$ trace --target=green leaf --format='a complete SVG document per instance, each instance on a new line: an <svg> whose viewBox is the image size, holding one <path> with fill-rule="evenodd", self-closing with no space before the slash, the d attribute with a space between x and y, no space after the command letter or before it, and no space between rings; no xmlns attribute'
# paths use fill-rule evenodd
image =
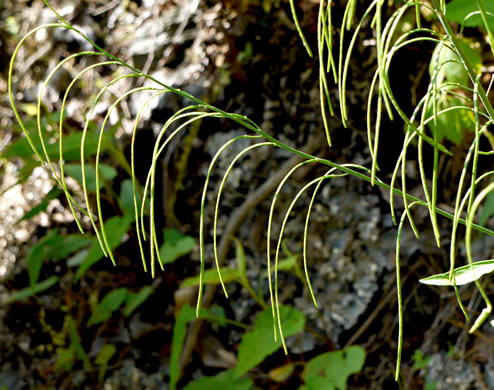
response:
<svg viewBox="0 0 494 390"><path fill-rule="evenodd" d="M131 221L130 217L120 217L116 216L109 219L105 224L105 228L107 235L109 246L113 250L120 245L123 237L130 227ZM76 274L76 281L94 264L103 258L104 256L97 240L94 240L87 256L82 262Z"/></svg>
<svg viewBox="0 0 494 390"><path fill-rule="evenodd" d="M468 85L470 81L468 73L457 54L448 47L444 45L438 44L435 49L432 56L429 67L430 76L432 77L435 71L435 67L438 66L439 68L437 75L437 85L439 86L446 81L458 83L462 85ZM465 39L457 41L465 55L473 67L476 72L481 68L482 62L482 58L478 49L474 48L470 45L470 41Z"/></svg>
<svg viewBox="0 0 494 390"><path fill-rule="evenodd" d="M43 200L36 206L35 206L28 211L24 216L19 219L16 223L17 224L22 221L27 220L33 217L46 210L51 200L56 199L62 192L61 190L56 187L53 187L45 196Z"/></svg>
<svg viewBox="0 0 494 390"><path fill-rule="evenodd" d="M445 138L459 145L463 138L465 131L475 128L475 120L474 113L469 109L466 106L465 109L455 109L439 114L436 119L437 125L437 134L438 142L442 142ZM445 93L440 93L437 103L437 112L447 109L451 107L465 106L464 102L455 97ZM425 116L429 117L433 115L433 110L432 101L429 102ZM430 121L428 126L433 132L434 122Z"/></svg>
<svg viewBox="0 0 494 390"><path fill-rule="evenodd" d="M308 390L314 390L333 389L346 390L346 383L349 376L362 370L365 360L366 352L361 346L350 346L343 350L329 352L317 356L308 362L301 377L305 380Z"/></svg>
<svg viewBox="0 0 494 390"><path fill-rule="evenodd" d="M56 229L51 231L34 245L28 252L27 257L27 265L30 283L31 287L34 287L38 280L43 262L46 257L47 259L47 249L52 246L56 246L58 242L59 243L63 241L62 237L58 235L58 231Z"/></svg>
<svg viewBox="0 0 494 390"><path fill-rule="evenodd" d="M216 323L220 326L224 327L228 326L226 322L222 320L227 318L225 310L222 305L214 304L208 309L209 315L216 317Z"/></svg>
<svg viewBox="0 0 494 390"><path fill-rule="evenodd" d="M194 238L190 236L185 235L177 230L175 229L164 229L164 243L160 249L160 255L163 263L172 263L179 258L189 253L193 250L196 245Z"/></svg>
<svg viewBox="0 0 494 390"><path fill-rule="evenodd" d="M120 196L120 203L123 210L125 214L132 218L132 220L135 220L134 196L133 189L132 181L129 179L125 179L122 183L121 187ZM138 205L141 204L141 199L140 194L137 190L136 194Z"/></svg>
<svg viewBox="0 0 494 390"><path fill-rule="evenodd" d="M116 352L116 347L112 344L105 344L102 348L101 350L96 357L95 362L100 368L99 369L99 373L98 378L100 383L103 381L105 373L107 369L108 365L108 363L112 357Z"/></svg>
<svg viewBox="0 0 494 390"><path fill-rule="evenodd" d="M239 279L239 270L229 267L222 267L220 269L222 277L224 283L228 283L235 280ZM203 284L219 284L220 282L218 272L216 268L212 268L204 272L203 279ZM180 287L181 288L189 287L198 285L200 281L200 277L198 274L197 276L191 277L184 280Z"/></svg>
<svg viewBox="0 0 494 390"><path fill-rule="evenodd" d="M467 284L479 279L484 275L494 271L494 259L490 259L488 260L478 261L470 265L466 265L455 269L454 272L456 283L456 285L462 285ZM419 280L422 284L441 286L453 286L453 283L449 281L449 272L435 275Z"/></svg>
<svg viewBox="0 0 494 390"><path fill-rule="evenodd" d="M180 368L179 366L183 343L185 338L187 327L187 323L192 320L195 319L196 315L195 309L186 304L181 309L177 316L173 330L170 361L170 383L169 385L171 390L176 390L176 384L180 375Z"/></svg>
<svg viewBox="0 0 494 390"><path fill-rule="evenodd" d="M247 280L246 271L246 260L244 248L239 240L235 238L234 241L235 241L236 249L236 258L239 277L245 280Z"/></svg>
<svg viewBox="0 0 494 390"><path fill-rule="evenodd" d="M298 258L298 256L294 255L292 255L278 262L278 271L292 271L296 266ZM268 274L266 270L263 274L265 276L269 275Z"/></svg>
<svg viewBox="0 0 494 390"><path fill-rule="evenodd" d="M489 219L494 215L494 192L490 192L487 196L485 200L484 204L479 217L479 224L483 226L484 226Z"/></svg>
<svg viewBox="0 0 494 390"><path fill-rule="evenodd" d="M64 348L57 348L56 351L56 358L55 367L58 369L62 369L66 371L70 371L72 368L75 361L75 354L73 350L69 348L68 349Z"/></svg>
<svg viewBox="0 0 494 390"><path fill-rule="evenodd" d="M57 245L53 245L47 248L47 256L52 260L56 261L67 258L71 254L83 248L87 247L94 242L94 237L88 236L83 236L79 234L71 234L63 237Z"/></svg>
<svg viewBox="0 0 494 390"><path fill-rule="evenodd" d="M420 349L416 349L412 357L414 361L413 369L419 370L422 369L426 368L432 359L431 357L424 357L423 353Z"/></svg>
<svg viewBox="0 0 494 390"><path fill-rule="evenodd" d="M289 363L279 367L277 367L269 371L268 375L270 379L278 383L282 383L288 380L292 375L295 369L295 365L293 363Z"/></svg>
<svg viewBox="0 0 494 390"><path fill-rule="evenodd" d="M249 390L253 388L253 383L251 379L247 378L239 378L235 377L235 370L228 370L221 373L216 376L211 377L207 376L200 378L188 384L183 390L210 390L214 389L237 390Z"/></svg>
<svg viewBox="0 0 494 390"><path fill-rule="evenodd" d="M100 305L105 308L111 311L117 310L124 302L128 292L128 288L117 288L106 295L101 302Z"/></svg>
<svg viewBox="0 0 494 390"><path fill-rule="evenodd" d="M278 342L274 342L273 327L272 309L267 309L259 314L255 322L253 331L245 333L239 346L238 359L238 363L235 369L236 377L240 377L259 364L268 356L278 350L282 346L278 337ZM280 308L281 321L285 337L291 336L302 330L305 324L305 317L301 312L288 306L282 305Z"/></svg>
<svg viewBox="0 0 494 390"><path fill-rule="evenodd" d="M476 1L468 0L453 0L447 4L446 9L446 17L450 20L457 23L462 23L465 17L470 13L475 11L479 11ZM484 27L484 25L481 16L477 14L478 15L473 16L466 21L465 26L470 27ZM494 13L494 3L491 1L485 1L485 7L487 12ZM488 22L491 28L494 29L494 18L488 17Z"/></svg>
<svg viewBox="0 0 494 390"><path fill-rule="evenodd" d="M72 177L79 182L79 184L83 185L82 170L80 164L65 164L64 167L66 174ZM87 187L88 191L96 191L96 171L94 167L90 165L86 164L85 167L85 172ZM107 181L111 181L115 178L117 174L117 170L109 165L103 164L99 164L100 173L100 177ZM103 182L100 178L99 187L100 189L103 188Z"/></svg>
<svg viewBox="0 0 494 390"><path fill-rule="evenodd" d="M112 356L114 355L116 351L116 347L112 344L105 344L102 348L101 350L96 357L95 362L96 364L101 365L107 365Z"/></svg>
<svg viewBox="0 0 494 390"><path fill-rule="evenodd" d="M127 317L138 307L147 300L147 298L151 295L153 291L153 287L149 286L145 286L140 291L136 293L132 292L128 292L127 298L126 299L126 303L124 311L124 315Z"/></svg>
<svg viewBox="0 0 494 390"><path fill-rule="evenodd" d="M31 288L34 288L40 274L41 269L45 254L42 246L38 244L31 248L28 253L27 258L27 266L29 277L30 284Z"/></svg>
<svg viewBox="0 0 494 390"><path fill-rule="evenodd" d="M13 294L6 300L5 304L9 304L13 302L25 299L49 289L59 281L59 278L55 276L51 276L43 281L38 283L33 287L28 287L24 289L20 290Z"/></svg>
<svg viewBox="0 0 494 390"><path fill-rule="evenodd" d="M90 369L91 365L88 357L82 346L75 321L72 317L69 317L69 329L70 347L74 352L78 359L82 360L84 364L85 369Z"/></svg>
<svg viewBox="0 0 494 390"><path fill-rule="evenodd" d="M68 258L66 263L68 267L73 267L80 266L84 260L88 255L90 253L90 249L88 248L89 249L84 249L78 252L69 258Z"/></svg>
<svg viewBox="0 0 494 390"><path fill-rule="evenodd" d="M63 137L63 159L66 161L80 161L80 147L82 140L82 132L76 132ZM31 158L34 154L26 137L22 137L7 146L3 154L5 158L20 158L24 160ZM95 133L87 133L85 141L85 158L93 157L97 151L99 135ZM51 160L59 160L59 146L58 139L46 145L47 153ZM35 128L29 131L33 143L38 150L42 150L42 146L36 126L35 122L31 125ZM109 140L110 135L104 135L104 141L102 145L102 152L106 149L106 144ZM26 126L29 126L30 122L26 120Z"/></svg>
<svg viewBox="0 0 494 390"><path fill-rule="evenodd" d="M97 306L93 313L88 322L88 326L99 323L103 322L110 318L113 311L117 310L124 302L127 296L128 292L128 288L117 288L106 295L102 300Z"/></svg>

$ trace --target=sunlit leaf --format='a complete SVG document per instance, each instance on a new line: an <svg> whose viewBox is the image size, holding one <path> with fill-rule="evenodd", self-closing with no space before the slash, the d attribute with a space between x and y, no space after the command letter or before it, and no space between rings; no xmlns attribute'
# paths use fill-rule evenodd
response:
<svg viewBox="0 0 494 390"><path fill-rule="evenodd" d="M473 265L468 265L457 268L454 271L456 285L464 285L473 282L486 274L492 273L494 270L494 258L473 263ZM419 281L424 284L440 286L453 286L453 283L449 281L449 272L435 275L419 280Z"/></svg>

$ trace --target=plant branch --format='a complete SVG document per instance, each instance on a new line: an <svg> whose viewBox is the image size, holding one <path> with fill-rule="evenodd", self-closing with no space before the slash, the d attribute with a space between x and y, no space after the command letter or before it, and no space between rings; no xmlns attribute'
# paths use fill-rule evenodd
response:
<svg viewBox="0 0 494 390"><path fill-rule="evenodd" d="M220 267L226 258L233 237L250 211L254 209L273 192L289 171L296 165L305 159L301 156L295 155L281 166L277 172L266 180L257 190L253 192L231 216L220 241L218 255L218 260ZM203 319L199 318L191 323L187 337L184 344L183 351L180 364L181 370L187 365L197 342L202 324ZM205 291L202 301L202 307L209 307L213 300L217 285L208 285ZM323 144L318 136L312 136L304 149L304 153L313 153Z"/></svg>

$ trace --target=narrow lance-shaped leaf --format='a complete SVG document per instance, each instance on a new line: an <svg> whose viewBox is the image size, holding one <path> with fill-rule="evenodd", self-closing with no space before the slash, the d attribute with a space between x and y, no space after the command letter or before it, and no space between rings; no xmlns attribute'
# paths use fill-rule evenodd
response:
<svg viewBox="0 0 494 390"><path fill-rule="evenodd" d="M466 265L461 267L455 268L454 272L456 283L456 285L464 285L473 282L486 274L494 272L494 259L485 260L476 262L471 265ZM450 272L440 274L435 275L419 280L419 281L424 284L440 286L454 286L453 282L449 279Z"/></svg>

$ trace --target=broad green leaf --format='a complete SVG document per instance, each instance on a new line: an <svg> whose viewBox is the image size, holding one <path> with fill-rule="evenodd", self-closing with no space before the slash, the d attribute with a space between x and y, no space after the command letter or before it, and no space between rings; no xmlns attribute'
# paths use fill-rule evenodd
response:
<svg viewBox="0 0 494 390"><path fill-rule="evenodd" d="M253 383L251 379L247 378L236 378L234 370L227 370L213 377L207 376L198 379L188 384L183 390L211 390L215 389L234 390L249 390L253 388Z"/></svg>
<svg viewBox="0 0 494 390"><path fill-rule="evenodd" d="M457 268L454 271L456 285L462 285L467 284L479 279L484 275L494 271L494 258L473 263L473 265L468 265ZM419 280L422 284L441 286L453 286L453 283L449 281L449 272L435 275Z"/></svg>
<svg viewBox="0 0 494 390"><path fill-rule="evenodd" d="M128 292L128 294L126 298L126 302L124 312L124 316L128 316L138 307L144 302L146 301L148 297L152 294L153 290L152 286L145 286L140 291L136 293L132 292Z"/></svg>
<svg viewBox="0 0 494 390"><path fill-rule="evenodd" d="M352 374L358 373L362 370L365 360L366 352L361 346L350 346L343 350L333 351L319 355L309 361L304 370L302 376L306 384L308 390L318 390L331 389L346 390L346 385L348 377Z"/></svg>
<svg viewBox="0 0 494 390"><path fill-rule="evenodd" d="M164 229L164 243L160 249L160 253L163 263L172 263L179 258L189 253L193 250L196 245L196 243L193 237L187 236L175 229Z"/></svg>
<svg viewBox="0 0 494 390"><path fill-rule="evenodd" d="M46 210L51 200L56 199L62 192L61 190L56 187L53 187L46 195L42 201L36 206L35 206L29 210L26 214L17 221L16 220L16 224L22 221L27 220L33 217Z"/></svg>
<svg viewBox="0 0 494 390"><path fill-rule="evenodd" d="M239 270L229 267L222 267L220 269L222 277L224 283L228 283L235 280L239 279ZM204 272L203 279L203 284L219 284L220 282L218 272L216 268L212 268ZM185 279L180 288L195 286L199 284L200 280L200 276L199 275Z"/></svg>
<svg viewBox="0 0 494 390"><path fill-rule="evenodd" d="M179 365L183 344L185 338L187 327L187 323L196 318L196 311L186 303L181 309L177 316L173 330L170 361L170 383L169 385L171 390L175 390L177 381L178 381L180 374L180 369Z"/></svg>
<svg viewBox="0 0 494 390"><path fill-rule="evenodd" d="M36 284L33 288L29 287L18 291L13 294L6 300L5 304L9 304L13 302L25 299L49 289L59 281L59 278L55 276L51 276L43 281Z"/></svg>
<svg viewBox="0 0 494 390"><path fill-rule="evenodd" d="M110 181L115 178L117 174L117 170L109 165L103 164L99 164L100 173L100 177L99 188L103 188L103 180ZM94 167L90 165L86 164L85 167L85 172L87 187L88 191L96 191L96 171ZM64 167L66 174L72 177L76 180L82 185L82 170L80 164L65 164Z"/></svg>
<svg viewBox="0 0 494 390"><path fill-rule="evenodd" d="M110 318L113 311L117 310L124 302L128 292L128 288L117 288L106 295L102 300L97 306L93 313L88 322L88 326L99 323L103 322Z"/></svg>
<svg viewBox="0 0 494 390"><path fill-rule="evenodd" d="M446 15L448 19L454 22L458 23L462 23L465 17L472 12L479 10L476 1L470 0L453 0L447 4L446 9ZM477 14L478 15L473 16L466 21L464 26L471 27L484 27L484 25L481 16ZM485 7L487 12L494 13L494 2L490 1L485 1ZM488 17L488 22L491 28L494 29L494 18Z"/></svg>
<svg viewBox="0 0 494 390"><path fill-rule="evenodd" d="M469 85L469 77L468 73L457 54L445 45L438 44L434 51L430 62L429 69L430 76L432 77L435 71L435 67L438 66L439 68L437 75L437 85L439 86L446 81L458 83L462 85ZM459 40L458 42L464 54L470 62L476 72L479 70L482 64L482 58L479 51L471 46L469 40Z"/></svg>
<svg viewBox="0 0 494 390"><path fill-rule="evenodd" d="M123 237L130 227L131 221L130 217L120 217L116 216L111 218L105 222L105 228L110 248L113 250L120 245ZM76 274L76 281L94 264L103 258L104 256L97 240L94 240L87 256L82 262Z"/></svg>
<svg viewBox="0 0 494 390"><path fill-rule="evenodd" d="M281 341L275 342L273 332L273 321L271 309L267 309L259 314L255 322L253 331L245 333L239 346L238 359L238 363L235 372L236 377L240 377L259 364L268 356L273 353L281 347ZM305 318L303 314L297 310L288 306L282 305L280 308L281 321L285 337L291 336L302 330L305 324Z"/></svg>

